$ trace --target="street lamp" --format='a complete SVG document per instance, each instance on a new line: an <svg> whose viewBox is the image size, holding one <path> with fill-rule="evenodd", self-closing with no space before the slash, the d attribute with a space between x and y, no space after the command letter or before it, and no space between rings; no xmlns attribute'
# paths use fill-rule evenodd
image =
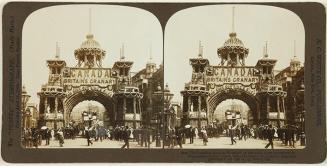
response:
<svg viewBox="0 0 327 166"><path fill-rule="evenodd" d="M164 123L166 124L163 125L164 129L163 131L165 136L166 137L162 140L166 140L167 136L167 134L166 129L168 125L167 123L169 122L165 122L165 118L168 119L166 116L169 114L169 110L170 102L174 95L175 94L170 93L170 91L167 82L164 89L164 109L161 111L163 111L162 116L163 114L162 119L163 123ZM163 144L163 149L164 147L164 142Z"/></svg>
<svg viewBox="0 0 327 166"><path fill-rule="evenodd" d="M21 94L22 100L22 109L21 107L23 121L22 126L22 131L25 127L26 119L25 120L26 115L24 114L26 114L26 110L27 104L28 101L31 96L27 94L27 92L25 86L23 86L22 89L22 96Z"/></svg>
<svg viewBox="0 0 327 166"><path fill-rule="evenodd" d="M297 90L297 94L300 100L297 100L302 102L298 105L300 110L297 110L300 112L298 112L300 116L301 129L300 142L301 146L305 146L305 135L304 131L305 127L304 125L305 121L305 111L303 101L304 103L304 92L305 88L304 83L302 80L300 87L301 88Z"/></svg>
<svg viewBox="0 0 327 166"><path fill-rule="evenodd" d="M157 105L157 109L158 111L156 113L157 130L156 139L156 147L161 147L160 138L160 127L159 114L160 116L159 108L161 108L159 103L162 103L163 95L163 93L161 89L160 82L159 85L157 87L157 91L153 94L157 104L155 105Z"/></svg>
<svg viewBox="0 0 327 166"><path fill-rule="evenodd" d="M91 112L88 112L87 116L88 118L88 124L89 122L88 126L90 126L87 128L90 128L92 124L92 117Z"/></svg>

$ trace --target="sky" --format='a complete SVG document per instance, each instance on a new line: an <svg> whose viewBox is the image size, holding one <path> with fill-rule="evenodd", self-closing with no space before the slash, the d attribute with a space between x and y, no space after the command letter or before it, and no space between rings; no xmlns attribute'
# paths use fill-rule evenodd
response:
<svg viewBox="0 0 327 166"><path fill-rule="evenodd" d="M217 65L220 61L217 54L217 49L222 46L225 41L229 38L229 34L232 30L232 8L235 7L234 27L238 38L242 40L245 47L249 49L249 54L245 62L247 66L254 66L259 59L263 57L263 48L267 40L268 52L269 57L278 60L274 70L281 70L289 66L290 60L294 55L294 50L297 56L303 64L304 60L304 28L301 20L296 14L288 10L276 7L255 5L211 5L205 6L189 8L178 12L170 18L165 29L165 55L164 59L165 73L165 81L169 86L171 91L174 95L172 101L182 102L182 98L180 91L184 89L184 85L191 80L192 67L189 63L189 59L197 57L200 39L204 48L203 53L203 57L209 59L211 65ZM296 47L294 48L294 41L296 41Z"/></svg>
<svg viewBox="0 0 327 166"><path fill-rule="evenodd" d="M163 48L165 53L164 57L165 81L174 95L173 101L182 102L180 91L184 89L184 84L190 81L192 68L189 64L189 59L198 56L198 46L200 39L204 49L204 58L208 58L211 65L217 65L220 61L217 55L217 48L221 47L232 30L232 7L235 6L235 29L238 38L242 40L246 48L249 48L249 54L246 62L246 66L254 66L263 55L263 47L267 40L269 57L278 59L275 70L280 70L288 66L291 59L294 55L294 41L296 41L296 56L304 63L304 28L299 17L290 11L277 7L254 5L212 5L189 8L178 12L170 18L165 28L165 45L162 49L163 36L160 24L156 17L150 13L141 9L130 7L106 5L63 5L44 8L33 12L27 19L23 28L23 40L22 51L23 83L31 97L30 102L39 103L37 93L40 89L42 84L46 83L48 78L48 69L46 65L46 60L54 58L56 50L56 42L59 42L60 52L60 57L66 61L67 65L73 67L77 63L74 56L74 50L80 47L81 43L86 40L86 36L90 30L89 25L91 25L91 32L106 52L106 56L103 63L103 67L112 67L113 63L119 59L119 50L124 42L126 60L134 61L132 72L140 71L149 60L151 46L153 61L159 65L163 62ZM91 8L91 22L89 12Z"/></svg>
<svg viewBox="0 0 327 166"><path fill-rule="evenodd" d="M47 83L49 71L46 64L46 60L55 58L57 41L60 48L60 58L65 60L68 66L74 67L77 63L74 56L74 50L80 47L81 43L86 40L86 36L90 30L89 25L91 25L91 33L94 34L94 38L106 52L106 56L103 62L103 67L111 68L115 61L119 60L120 54L120 49L124 43L125 60L130 60L134 62L131 72L136 72L144 68L150 57L150 50L152 50L152 61L158 65L163 62L163 35L161 26L156 17L149 12L141 9L130 7L107 5L63 5L43 8L32 13L26 20L23 27L22 52L22 79L27 91L31 96L30 102L39 103L37 92L41 90L41 85ZM91 8L91 20L89 12Z"/></svg>

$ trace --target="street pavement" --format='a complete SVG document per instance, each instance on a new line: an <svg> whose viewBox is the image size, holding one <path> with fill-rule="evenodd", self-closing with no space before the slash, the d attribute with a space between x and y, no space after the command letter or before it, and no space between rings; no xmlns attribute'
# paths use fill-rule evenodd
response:
<svg viewBox="0 0 327 166"><path fill-rule="evenodd" d="M194 144L189 144L189 139L186 139L186 143L182 145L184 149L264 149L266 144L268 143L268 140L264 140L256 139L251 138L246 140L240 140L236 139L237 143L231 146L231 141L229 137L220 137L218 138L209 138L208 142L206 146L203 144L202 139L194 139ZM122 141L118 141L106 139L102 141L93 141L93 145L87 146L87 140L84 138L75 138L74 140L70 139L66 139L63 147L59 147L59 143L56 139L55 141L50 140L50 145L45 146L45 142L43 139L42 144L39 148L119 148L125 143ZM281 141L276 140L274 143L274 149L295 149L288 146L282 145ZM130 141L130 148L148 148L138 145L138 143L134 141ZM155 147L155 141L150 144L150 149L159 149L163 147ZM298 140L295 145L296 149L301 149L305 147L301 146ZM179 146L175 146L174 150L175 149L179 149ZM267 148L270 149L271 147ZM164 147L167 148L169 147Z"/></svg>

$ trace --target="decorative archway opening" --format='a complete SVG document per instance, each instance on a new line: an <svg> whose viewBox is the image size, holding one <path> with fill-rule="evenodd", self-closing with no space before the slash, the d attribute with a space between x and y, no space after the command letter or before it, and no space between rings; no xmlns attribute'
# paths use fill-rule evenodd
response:
<svg viewBox="0 0 327 166"><path fill-rule="evenodd" d="M95 90L80 90L82 91L75 92L68 96L67 97L64 102L65 108L65 118L66 126L70 121L71 123L71 117L73 109L79 104L86 101L90 101L95 102L101 104L104 108L105 110L103 120L104 118L103 124L105 127L114 126L115 124L115 117L114 104L113 100L111 96L103 92ZM93 113L92 111L86 110L86 114L91 113L90 119L87 120L94 120ZM84 117L82 118L86 118L88 117Z"/></svg>
<svg viewBox="0 0 327 166"><path fill-rule="evenodd" d="M251 126L253 125L253 117L252 112L247 104L241 100L237 99L227 99L218 104L213 114L213 119L214 123L219 124L225 126L229 125L233 123L237 124L241 124Z"/></svg>
<svg viewBox="0 0 327 166"><path fill-rule="evenodd" d="M247 92L242 90L227 89L222 91L214 93L213 94L209 96L208 101L209 119L209 123L213 123L214 119L215 121L214 115L215 111L219 104L220 104L224 101L232 99L243 102L248 106L249 110L250 111L248 111L251 116L251 124L257 124L258 122L259 106L259 102L257 98L253 95Z"/></svg>
<svg viewBox="0 0 327 166"><path fill-rule="evenodd" d="M82 128L83 127L88 126L93 123L93 124L97 124L101 126L107 126L109 121L109 116L108 112L104 106L100 103L96 101L90 100L86 100L88 101L83 101L77 104L72 110L68 116L69 122L69 124L71 124L74 126L78 126Z"/></svg>

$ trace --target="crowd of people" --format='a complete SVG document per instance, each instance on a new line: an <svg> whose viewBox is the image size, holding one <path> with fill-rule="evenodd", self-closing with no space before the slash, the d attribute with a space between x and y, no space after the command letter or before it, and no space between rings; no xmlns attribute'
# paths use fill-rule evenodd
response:
<svg viewBox="0 0 327 166"><path fill-rule="evenodd" d="M273 142L273 140L281 141L285 146L289 146L293 148L295 148L295 142L299 140L301 135L301 131L298 127L291 125L286 125L278 128L278 127L270 125L266 125L260 124L258 127L254 126L253 127L249 127L246 125L239 125L231 126L228 130L224 130L225 134L231 137L231 145L236 144L237 141L233 138L237 138L236 137L240 140L245 140L245 142L247 138L251 138L264 140L268 140L268 144L264 147L267 148L270 146L273 150L274 147Z"/></svg>
<svg viewBox="0 0 327 166"><path fill-rule="evenodd" d="M44 129L32 128L28 129L27 128L23 130L22 139L22 143L24 147L29 148L33 148L33 147L37 148L42 145L42 140L45 140L45 146L46 146L50 145L50 141L58 140L61 147L63 146L65 137L64 133L68 133L70 131L68 130L63 128L59 128L58 130L46 128L47 129Z"/></svg>
<svg viewBox="0 0 327 166"><path fill-rule="evenodd" d="M164 146L168 148L174 148L177 146L182 149L184 144L188 143L187 139L189 139L189 144L193 144L195 139L202 139L203 145L206 146L211 137L217 137L226 136L231 138L231 144L233 145L242 140L246 141L248 139L256 139L267 140L268 143L265 148L271 147L273 150L274 146L273 141L281 141L285 146L289 146L295 148L295 142L300 138L300 131L296 126L287 125L279 128L271 125L248 126L241 124L240 125L228 126L215 126L211 125L199 128L188 125L181 127L169 128L164 132L151 128L141 126L137 128L126 126L117 126L114 128L108 129L99 125L81 128L77 126L72 126L56 129L43 128L39 129L35 128L29 129L24 129L22 141L24 146L32 148L33 147L37 148L42 144L42 140L45 140L45 146L49 146L51 141L57 141L60 147L64 146L65 139L74 139L78 136L86 139L87 146L93 145L93 142L101 141L105 140L122 142L124 146L120 147L129 149L129 142L136 142L138 146L150 148L150 145L157 140L161 140Z"/></svg>

